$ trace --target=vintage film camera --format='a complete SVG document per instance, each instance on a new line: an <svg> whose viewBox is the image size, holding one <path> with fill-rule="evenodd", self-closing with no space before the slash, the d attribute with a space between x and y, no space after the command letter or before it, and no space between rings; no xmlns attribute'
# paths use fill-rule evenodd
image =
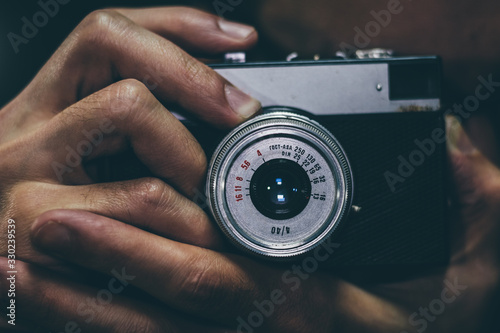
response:
<svg viewBox="0 0 500 333"><path fill-rule="evenodd" d="M200 193L194 201L210 211L226 236L242 251L266 260L299 260L310 255L323 244L333 243L339 246L328 257L327 264L332 266L367 267L431 266L445 264L448 259L445 176L447 168L444 118L440 110L441 64L438 57L381 57L377 58L218 64L211 66L236 86L263 102L263 114L246 122L228 134L205 125L184 119L183 123L200 142L211 162L207 177L206 194ZM134 178L149 174L129 153L114 159L107 165L104 180L109 181Z"/></svg>
<svg viewBox="0 0 500 333"><path fill-rule="evenodd" d="M437 56L329 60L218 64L211 67L231 82L263 103L264 114L246 122L223 137L202 126L189 127L212 157L208 174L206 193L213 216L227 237L241 250L260 257L280 260L305 256L327 239L340 245L327 261L334 265L358 266L375 265L438 265L447 262L445 170L446 164L445 125L440 107L441 63Z"/></svg>

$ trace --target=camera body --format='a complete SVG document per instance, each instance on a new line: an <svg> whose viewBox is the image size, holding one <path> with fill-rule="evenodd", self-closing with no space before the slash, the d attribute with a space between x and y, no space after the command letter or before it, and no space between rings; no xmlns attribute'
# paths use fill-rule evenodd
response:
<svg viewBox="0 0 500 333"><path fill-rule="evenodd" d="M446 165L445 123L440 108L441 64L438 56L394 58L221 64L211 66L219 73L241 89L261 101L265 112L305 115L331 133L348 161L347 178L352 178L345 199L345 213L332 229L323 234L322 242L327 238L339 246L328 259L329 264L337 266L396 265L440 265L448 260L445 175ZM231 172L217 178L213 169L222 150L227 150L235 145L234 132L224 139L225 132L215 136L212 129L190 125L190 129L200 142L212 159L207 192L212 212L225 233L238 246L248 252L262 256L267 254L241 243L254 236L258 241L261 234L249 232L242 237L229 230L223 221L227 210L240 210L232 197L241 198L239 192L219 196L219 208L214 187L221 183L225 185L221 192L233 191L231 187L242 188L230 182ZM280 234L290 232L286 219L276 218L276 223L259 221L257 217L253 224L264 224L270 237L277 238L270 243L256 242L266 247L280 246ZM252 197L249 207L259 201L253 175L241 176L237 157L234 177L241 179L248 178L247 197ZM277 145L263 144L264 149L276 149L293 161L294 147L279 144L281 130L277 129L272 135ZM323 194L309 190L310 202L314 201L313 196ZM312 184L315 177L304 167ZM330 187L337 187L338 180L332 181ZM300 251L299 255L306 255L309 251ZM247 214L263 215L256 211ZM220 168L231 168L228 163ZM278 155L273 152L275 162ZM221 147L226 140L226 148Z"/></svg>
<svg viewBox="0 0 500 333"><path fill-rule="evenodd" d="M183 123L200 142L211 162L207 178L206 193L199 192L194 201L211 212L221 229L237 248L250 255L273 260L297 260L306 256L316 256L332 267L425 267L445 264L448 260L447 210L445 173L447 169L445 123L440 109L441 63L437 56L365 59L216 64L211 66L236 86L261 101L264 114L251 119L229 133L183 118ZM129 153L112 159L107 166L107 182L149 175L148 171Z"/></svg>

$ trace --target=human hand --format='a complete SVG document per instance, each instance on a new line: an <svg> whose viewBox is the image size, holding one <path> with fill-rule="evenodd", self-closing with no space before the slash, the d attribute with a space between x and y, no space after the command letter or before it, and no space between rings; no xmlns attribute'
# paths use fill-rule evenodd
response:
<svg viewBox="0 0 500 333"><path fill-rule="evenodd" d="M330 273L320 272L300 281L299 289L291 290L295 283L283 283L282 274L291 267L270 267L245 258L156 238L154 240L138 230L125 234L120 231L131 227L115 221L77 211L54 211L40 217L35 229L51 219L70 227L72 240L77 240L70 252L52 249L52 254L108 274L113 266L120 270L125 267L128 274L150 265L146 275L143 271L131 282L169 305L192 315L175 319L171 312L154 309L141 301L135 308L128 300L119 297L93 318L89 326L95 331L136 331L140 329L151 331L187 330L200 331L225 331L212 326L186 326L186 321L205 316L215 320L222 327L236 327L239 315L248 323L248 315L256 310L253 299L260 303L270 298L270 290L282 290L284 295L275 299L286 301L277 305L271 316L265 319L259 330L275 332L344 331L382 332L423 329L429 332L458 331L468 332L476 329L498 285L498 206L498 171L481 153L467 145L467 139L458 131L450 135L460 137L461 150L451 149L450 156L456 189L453 225L455 249L451 265L441 271L422 274L407 282L357 286L334 277ZM82 298L96 296L98 289L77 288L66 280L53 281L35 269L22 285L46 291L36 299L31 299L34 309L41 304L46 305L55 329L62 329L69 318L81 319L84 325L88 316L81 316L76 312ZM456 285L455 295L446 289L445 297L456 297L438 317L430 313L430 318L413 328L408 319L422 307L428 307L432 300L441 299L443 290L449 286L443 280ZM133 246L125 248L117 235L134 236ZM234 299L219 301L234 284ZM155 256L143 264L137 263L160 249L163 256ZM109 247L105 246L109 239L104 236L110 234L117 238ZM136 254L139 245L146 244L148 249ZM97 250L88 249L89 244L101 244ZM62 301L58 295L66 291L69 296ZM195 299L183 305L176 303L189 298ZM217 245L207 242L207 248L217 249ZM186 284L176 289L184 277ZM192 268L186 262L200 263ZM88 226L97 226L97 231L90 230ZM41 318L47 313L39 313L35 318ZM426 317L419 315L414 319L421 320ZM125 260L128 265L119 267ZM102 258L104 252L110 259ZM205 261L199 255L208 257Z"/></svg>
<svg viewBox="0 0 500 333"><path fill-rule="evenodd" d="M30 312L36 319L48 323L47 328L56 329L64 326L69 318L79 318L90 331L100 332L145 330L149 332L230 332L416 332L476 332L488 327L481 327L490 314L487 310L497 301L499 269L500 171L471 142L457 121L451 118L448 122L449 152L453 189L451 229L453 251L450 266L431 271L423 271L406 281L369 283L355 285L327 271L305 271L304 263L285 265L266 264L218 249L215 243L202 248L190 242L182 243L141 230L132 225L92 213L72 210L56 210L43 213L33 225L32 238L38 246L56 257L108 275L113 271L129 274L128 282L167 306L169 310L153 311L142 303L130 305L128 299L117 298L100 313L95 312L89 324L84 322L90 316L80 316L77 311L82 299L97 294L97 290L77 288L69 281L47 279L42 271L31 270L20 283L24 286L34 284L38 290L44 290L33 302L49 308L42 315ZM487 124L483 123L480 128L483 144ZM320 255L328 255L327 245ZM56 296L63 292L67 295L64 299ZM208 221L204 229L214 228ZM182 315L172 316L172 309ZM123 322L124 316L131 319ZM490 154L496 150L490 147Z"/></svg>
<svg viewBox="0 0 500 333"><path fill-rule="evenodd" d="M232 127L249 117L261 107L259 103L236 88L209 68L181 49L200 54L211 54L251 47L258 38L253 28L230 22L193 9L173 7L137 10L122 9L97 11L91 14L78 26L21 94L0 111L0 255L7 257L7 241L8 219L16 221L16 260L66 272L82 279L81 272L34 249L30 240L30 227L37 216L46 211L56 209L80 209L134 223L155 233L185 242L193 242L203 247L218 242L218 236L209 229L201 229L209 220L201 209L188 199L205 175L206 157L196 140L162 104L175 105L185 111L187 115L219 127ZM96 184L87 166L98 158L131 149L156 177L104 184ZM0 328L7 318L1 317Z"/></svg>

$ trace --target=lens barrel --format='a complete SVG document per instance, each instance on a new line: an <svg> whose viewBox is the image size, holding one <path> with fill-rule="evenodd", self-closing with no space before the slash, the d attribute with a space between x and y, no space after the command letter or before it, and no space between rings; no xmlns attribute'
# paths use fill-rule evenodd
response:
<svg viewBox="0 0 500 333"><path fill-rule="evenodd" d="M304 116L286 112L273 112L255 118L241 125L228 134L216 150L212 158L207 179L207 194L210 204L211 211L221 229L236 246L250 253L260 256L274 258L289 258L303 254L311 250L332 235L347 215L351 206L353 188L351 168L342 147L329 131L318 123Z"/></svg>

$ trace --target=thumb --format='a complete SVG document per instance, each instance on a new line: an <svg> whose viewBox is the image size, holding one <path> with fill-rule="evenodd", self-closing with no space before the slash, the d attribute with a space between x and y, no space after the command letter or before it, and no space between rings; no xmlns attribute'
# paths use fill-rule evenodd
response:
<svg viewBox="0 0 500 333"><path fill-rule="evenodd" d="M459 121L454 117L448 116L446 120L448 137L448 149L451 173L451 193L454 206L451 212L451 220L460 221L458 225L452 225L452 238L456 241L460 238L466 237L458 241L465 243L467 250L480 249L491 251L499 232L500 200L500 170L475 146ZM455 246L460 246L456 242Z"/></svg>
<svg viewBox="0 0 500 333"><path fill-rule="evenodd" d="M483 206L489 203L496 203L499 196L500 184L500 171L473 143L460 122L456 117L448 116L446 120L448 141L448 148L452 180L455 199L464 208L481 205Z"/></svg>

